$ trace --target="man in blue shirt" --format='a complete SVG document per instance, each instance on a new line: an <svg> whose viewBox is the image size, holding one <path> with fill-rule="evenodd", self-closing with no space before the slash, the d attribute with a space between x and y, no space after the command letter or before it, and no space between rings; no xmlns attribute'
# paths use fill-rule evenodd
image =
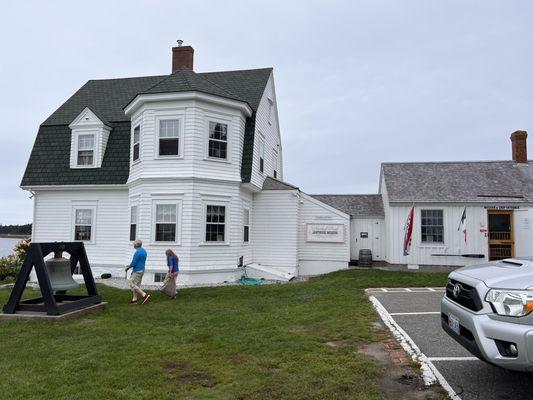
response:
<svg viewBox="0 0 533 400"><path fill-rule="evenodd" d="M134 243L134 249L136 249L132 260L130 264L125 267L126 272L130 269L132 269L132 273L129 282L130 287L132 290L132 298L129 304L137 304L137 295L140 295L142 299L142 304L146 303L146 302L150 297L150 295L146 293L140 288L145 269L145 265L147 256L147 252L142 247L142 241L137 239Z"/></svg>

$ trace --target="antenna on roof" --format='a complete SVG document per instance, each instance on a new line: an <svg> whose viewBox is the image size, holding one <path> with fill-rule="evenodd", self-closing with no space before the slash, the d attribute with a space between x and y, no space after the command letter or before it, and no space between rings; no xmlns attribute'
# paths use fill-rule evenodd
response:
<svg viewBox="0 0 533 400"><path fill-rule="evenodd" d="M179 47L181 47L183 43L183 40L179 39L177 40L178 46Z"/></svg>

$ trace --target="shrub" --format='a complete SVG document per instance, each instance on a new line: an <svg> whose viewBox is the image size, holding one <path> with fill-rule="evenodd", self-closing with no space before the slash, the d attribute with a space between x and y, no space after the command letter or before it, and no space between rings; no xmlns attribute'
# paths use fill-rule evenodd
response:
<svg viewBox="0 0 533 400"><path fill-rule="evenodd" d="M13 249L14 254L20 264L22 264L25 258L31 242L31 237L27 237L18 242Z"/></svg>
<svg viewBox="0 0 533 400"><path fill-rule="evenodd" d="M5 281L14 281L18 275L21 267L21 263L15 255L9 255L0 259L0 282Z"/></svg>

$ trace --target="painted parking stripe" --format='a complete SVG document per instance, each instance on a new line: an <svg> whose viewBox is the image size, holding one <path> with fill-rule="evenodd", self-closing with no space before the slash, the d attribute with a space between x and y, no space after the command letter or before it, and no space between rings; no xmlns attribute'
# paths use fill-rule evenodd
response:
<svg viewBox="0 0 533 400"><path fill-rule="evenodd" d="M480 360L476 357L428 357L428 361L429 360L433 362L446 361L478 361Z"/></svg>
<svg viewBox="0 0 533 400"><path fill-rule="evenodd" d="M369 299L380 317L386 326L388 327L392 334L406 352L411 357L413 361L419 363L423 378L426 385L431 385L437 380L452 400L461 400L460 396L458 395L433 363L418 347L405 331L400 327L380 302L373 296L369 296Z"/></svg>
<svg viewBox="0 0 533 400"><path fill-rule="evenodd" d="M389 313L389 315L394 316L402 316L421 315L439 315L442 313L438 312L395 312L393 313Z"/></svg>

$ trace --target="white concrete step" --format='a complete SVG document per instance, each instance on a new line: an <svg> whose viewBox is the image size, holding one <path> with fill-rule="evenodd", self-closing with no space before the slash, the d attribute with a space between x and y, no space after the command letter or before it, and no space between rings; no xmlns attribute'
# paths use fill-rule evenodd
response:
<svg viewBox="0 0 533 400"><path fill-rule="evenodd" d="M246 275L251 278L255 278L271 280L289 281L295 278L295 274L276 268L254 263L245 266L246 270Z"/></svg>

